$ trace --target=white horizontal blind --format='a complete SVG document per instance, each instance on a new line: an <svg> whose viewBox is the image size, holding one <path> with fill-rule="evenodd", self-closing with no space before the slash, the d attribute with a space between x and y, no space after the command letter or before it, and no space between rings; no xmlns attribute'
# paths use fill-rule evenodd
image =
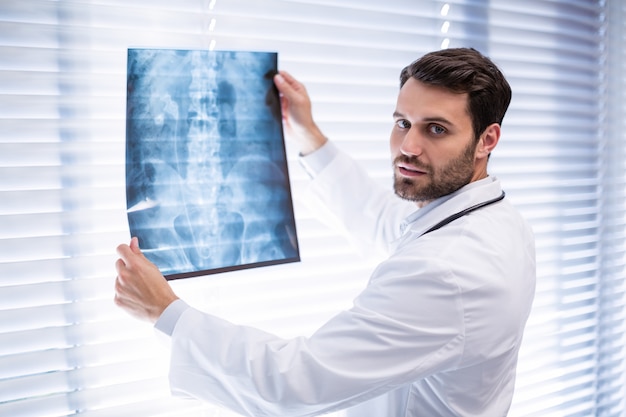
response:
<svg viewBox="0 0 626 417"><path fill-rule="evenodd" d="M602 183L601 203L602 211L602 264L600 272L603 284L600 290L598 314L601 322L597 333L599 349L597 356L599 360L597 368L596 416L626 416L626 297L626 214L624 208L626 204L626 48L626 1L605 1L603 14L604 21L603 30L604 34L602 87L605 98L602 103L601 167Z"/></svg>
<svg viewBox="0 0 626 417"><path fill-rule="evenodd" d="M486 43L489 54L505 69L514 90L511 108L503 127L503 138L494 156L492 172L502 179L508 194L532 223L536 234L538 270L537 294L521 354L516 393L510 416L624 416L624 307L625 261L624 138L608 137L618 126L603 125L608 108L604 103L618 89L605 89L602 81L605 13L601 1L538 1L514 2L503 0L490 0L487 14L489 22Z"/></svg>
<svg viewBox="0 0 626 417"><path fill-rule="evenodd" d="M625 119L623 111L601 107L602 93L601 4L588 1L455 1L294 0L76 1L4 0L0 5L0 56L12 58L0 60L0 416L58 416L79 413L88 416L216 416L230 413L194 402L182 402L169 398L166 379L167 357L148 326L134 321L112 305L114 246L128 238L125 210L124 172L126 49L130 47L203 48L278 51L281 66L305 82L314 101L314 113L323 130L340 146L365 163L371 173L389 185L388 138L400 68L425 52L445 46L473 46L493 56L511 80L515 96L504 126L504 136L492 159L492 171L503 179L508 194L532 222L537 234L540 286L520 365L518 389L512 416L594 415L593 410L604 410L602 415L623 417L623 385L624 259L624 137L606 135ZM253 324L286 336L308 333L352 299L366 281L374 260L363 260L335 230L318 221L299 201L304 177L295 160L295 152L288 148L303 262L173 282L176 291L194 305L240 323ZM614 119L603 123L609 109Z"/></svg>
<svg viewBox="0 0 626 417"><path fill-rule="evenodd" d="M601 187L599 146L600 58L600 5L592 2L531 2L533 7L521 9L508 1L493 2L491 52L508 67L513 89L518 92L505 129L506 138L515 139L504 143L500 150L512 163L497 167L513 199L517 198L534 226L537 239L538 280L537 293L520 360L525 366L519 368L516 397L512 415L551 416L576 415L594 415L595 404L599 289L602 284L599 268L602 260L600 201Z"/></svg>

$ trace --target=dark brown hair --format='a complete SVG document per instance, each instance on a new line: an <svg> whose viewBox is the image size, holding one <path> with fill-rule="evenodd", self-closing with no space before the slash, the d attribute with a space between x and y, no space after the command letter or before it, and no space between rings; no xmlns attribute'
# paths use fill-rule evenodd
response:
<svg viewBox="0 0 626 417"><path fill-rule="evenodd" d="M511 99L511 89L503 74L492 61L473 48L450 48L428 53L404 68L400 75L400 88L411 77L425 84L441 87L456 93L468 93L468 112L471 118L476 141L486 128L493 123L497 123L501 125Z"/></svg>

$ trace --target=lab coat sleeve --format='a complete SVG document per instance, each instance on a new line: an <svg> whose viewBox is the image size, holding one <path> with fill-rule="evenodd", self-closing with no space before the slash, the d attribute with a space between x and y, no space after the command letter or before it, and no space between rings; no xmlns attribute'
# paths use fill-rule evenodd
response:
<svg viewBox="0 0 626 417"><path fill-rule="evenodd" d="M334 156L320 171L315 173L313 181L309 185L307 198L309 205L322 217L329 218L332 224L344 230L357 248L361 249L366 253L370 251L372 245L385 253L389 252L389 243L397 239L400 233L400 224L408 215L418 208L413 202L405 201L396 196L391 189L391 178L389 185L384 186L370 177L366 171L358 163L336 148ZM326 146L335 146L329 142Z"/></svg>
<svg viewBox="0 0 626 417"><path fill-rule="evenodd" d="M444 265L398 256L390 259L379 266L366 289L357 297L352 308L336 315L309 338L282 339L257 329L236 325L191 308L183 312L174 328L170 372L170 382L174 394L186 395L219 404L246 416L310 416L342 409L382 394L406 383L454 366L462 352L464 336L462 302L454 280Z"/></svg>

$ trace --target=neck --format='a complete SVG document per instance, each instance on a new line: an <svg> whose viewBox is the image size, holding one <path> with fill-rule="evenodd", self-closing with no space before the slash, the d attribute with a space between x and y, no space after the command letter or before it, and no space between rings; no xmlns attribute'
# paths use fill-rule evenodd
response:
<svg viewBox="0 0 626 417"><path fill-rule="evenodd" d="M477 181L485 178L488 176L487 169L487 165L486 160L482 163L477 163L475 166L473 175L471 180L469 181L472 182Z"/></svg>

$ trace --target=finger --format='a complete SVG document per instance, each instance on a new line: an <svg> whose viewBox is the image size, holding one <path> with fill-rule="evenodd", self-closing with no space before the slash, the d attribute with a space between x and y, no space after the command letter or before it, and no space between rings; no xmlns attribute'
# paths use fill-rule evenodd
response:
<svg viewBox="0 0 626 417"><path fill-rule="evenodd" d="M125 294L125 291L123 285L120 280L119 276L118 276L115 282L114 291L114 300L115 304L121 307L123 306L128 298Z"/></svg>
<svg viewBox="0 0 626 417"><path fill-rule="evenodd" d="M285 71L282 71L274 76L275 83L277 88L282 95L290 99L294 99L299 96L303 94L306 90L304 86L294 78Z"/></svg>
<svg viewBox="0 0 626 417"><path fill-rule="evenodd" d="M122 307L123 306L123 302L122 298L117 291L116 292L114 295L114 302L118 307Z"/></svg>
<svg viewBox="0 0 626 417"><path fill-rule="evenodd" d="M118 275L115 280L114 287L116 297L121 297L121 296L123 292L123 288L124 284L122 282L120 275Z"/></svg>
<svg viewBox="0 0 626 417"><path fill-rule="evenodd" d="M274 76L274 83L279 91L283 96L289 96L293 94L293 89L284 76L283 73L279 73Z"/></svg>
<svg viewBox="0 0 626 417"><path fill-rule="evenodd" d="M116 293L114 296L114 303L119 307L120 307L126 311L131 314L135 314L135 311L139 310L139 304L132 299L127 297L120 293Z"/></svg>
<svg viewBox="0 0 626 417"><path fill-rule="evenodd" d="M142 254L141 249L140 251L138 239L137 237L132 237L130 242L130 246L129 246L132 252L139 255L140 254Z"/></svg>
<svg viewBox="0 0 626 417"><path fill-rule="evenodd" d="M298 84L300 83L291 75L291 74L284 70L280 70L278 73L278 75L282 76L282 79L291 85Z"/></svg>
<svg viewBox="0 0 626 417"><path fill-rule="evenodd" d="M134 255L134 254L129 245L125 244L120 244L116 249L117 254L119 255L124 264L128 265Z"/></svg>
<svg viewBox="0 0 626 417"><path fill-rule="evenodd" d="M120 274L126 267L126 265L123 259L118 259L115 264L115 267L118 274Z"/></svg>

